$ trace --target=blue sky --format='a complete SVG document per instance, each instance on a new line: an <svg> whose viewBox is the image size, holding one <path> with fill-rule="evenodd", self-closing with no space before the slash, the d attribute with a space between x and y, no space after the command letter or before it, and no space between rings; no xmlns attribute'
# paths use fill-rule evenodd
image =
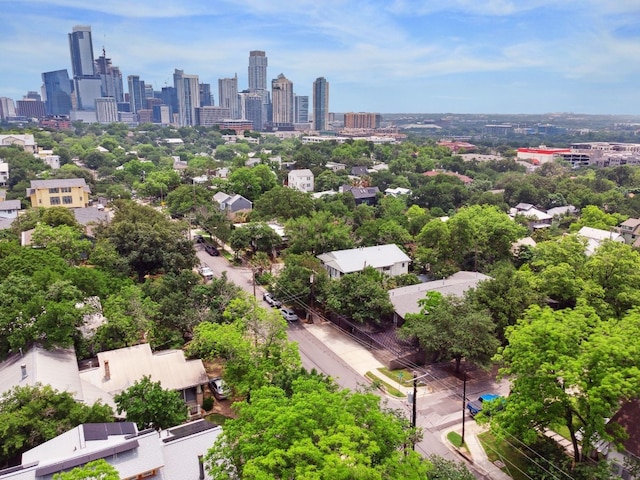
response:
<svg viewBox="0 0 640 480"><path fill-rule="evenodd" d="M0 0L0 95L19 99L29 90L40 90L42 72L66 68L71 72L67 35L74 25L91 25L96 58L104 45L108 55L125 76L135 74L158 89L171 83L175 67L189 74L198 74L202 83L210 83L217 99L217 78L239 75L239 88L246 88L249 50L265 50L269 61L268 79L283 73L293 82L296 94L311 95L312 80L322 75L330 82L330 110L393 113L532 113L565 112L600 114L640 114L640 0L215 0Z"/></svg>

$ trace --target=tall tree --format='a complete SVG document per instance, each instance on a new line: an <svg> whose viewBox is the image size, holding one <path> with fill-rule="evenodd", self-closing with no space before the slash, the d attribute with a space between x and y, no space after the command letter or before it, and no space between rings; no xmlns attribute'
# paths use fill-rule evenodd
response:
<svg viewBox="0 0 640 480"><path fill-rule="evenodd" d="M640 349L637 339L640 334L640 312L634 310L619 320L601 320L592 308L584 306L558 311L533 305L516 325L508 328L506 335L508 343L495 358L504 365L500 375L509 375L511 380L511 393L504 409L497 414L498 424L530 444L546 428L562 425L567 426L573 446L575 463L584 462L596 443L602 441L620 441L619 433L607 428L607 419L611 418L624 401L637 397L640 393Z"/></svg>
<svg viewBox="0 0 640 480"><path fill-rule="evenodd" d="M114 397L118 413L126 412L127 421L135 422L140 430L149 428L164 429L177 425L185 421L188 417L186 405L178 392L163 389L160 382L153 382L149 376L143 376L142 380L137 381L131 386Z"/></svg>
<svg viewBox="0 0 640 480"><path fill-rule="evenodd" d="M71 471L54 474L53 480L119 480L120 476L118 470L103 459L97 459L99 460L92 461L82 466L74 468Z"/></svg>
<svg viewBox="0 0 640 480"><path fill-rule="evenodd" d="M354 245L350 236L351 230L342 220L330 214L329 212L322 211L320 212L314 212L308 217L301 217L289 220L285 225L285 232L289 240L288 252L299 254L307 252L315 254L319 254L330 251L350 248Z"/></svg>

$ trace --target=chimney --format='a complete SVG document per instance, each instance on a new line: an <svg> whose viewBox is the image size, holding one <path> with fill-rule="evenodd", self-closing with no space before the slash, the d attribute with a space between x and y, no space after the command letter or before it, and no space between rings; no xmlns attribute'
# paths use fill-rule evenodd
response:
<svg viewBox="0 0 640 480"><path fill-rule="evenodd" d="M107 380L110 380L110 371L109 362L110 361L106 360L104 362L105 373L105 377L103 377Z"/></svg>
<svg viewBox="0 0 640 480"><path fill-rule="evenodd" d="M23 381L27 376L27 368L26 364L21 364L21 375Z"/></svg>

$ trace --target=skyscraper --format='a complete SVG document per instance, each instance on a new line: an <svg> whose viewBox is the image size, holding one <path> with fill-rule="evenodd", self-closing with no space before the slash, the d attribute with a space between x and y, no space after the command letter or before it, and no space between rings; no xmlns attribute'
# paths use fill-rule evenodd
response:
<svg viewBox="0 0 640 480"><path fill-rule="evenodd" d="M266 90L267 86L267 70L268 60L264 51L250 51L248 73L248 87L251 92L258 90Z"/></svg>
<svg viewBox="0 0 640 480"><path fill-rule="evenodd" d="M316 131L328 130L329 104L329 84L324 77L318 77L313 83L313 124Z"/></svg>
<svg viewBox="0 0 640 480"><path fill-rule="evenodd" d="M241 115L239 105L238 91L237 74L232 78L224 78L218 79L219 106L229 108L231 117L233 119L240 119Z"/></svg>
<svg viewBox="0 0 640 480"><path fill-rule="evenodd" d="M294 95L294 123L309 123L309 96Z"/></svg>
<svg viewBox="0 0 640 480"><path fill-rule="evenodd" d="M116 102L123 102L124 96L122 74L119 68L112 66L111 59L106 57L106 53L103 47L102 54L95 62L95 68L96 74L100 77L101 81L102 97L112 97L116 99Z"/></svg>
<svg viewBox="0 0 640 480"><path fill-rule="evenodd" d="M102 83L100 77L96 74L90 26L74 26L72 32L68 35L69 40L71 59L77 105L77 110L84 110L95 111L95 99L102 97Z"/></svg>
<svg viewBox="0 0 640 480"><path fill-rule="evenodd" d="M128 110L132 113L136 113L140 110L146 108L145 93L145 86L144 81L141 81L139 76L135 75L131 75L127 77L128 83L129 98L130 110Z"/></svg>
<svg viewBox="0 0 640 480"><path fill-rule="evenodd" d="M0 97L0 120L5 120L10 117L15 117L16 113L14 100L8 97Z"/></svg>
<svg viewBox="0 0 640 480"><path fill-rule="evenodd" d="M277 78L272 80L272 123L275 125L292 124L294 120L294 106L293 83L289 80L281 73Z"/></svg>
<svg viewBox="0 0 640 480"><path fill-rule="evenodd" d="M187 75L181 70L175 69L173 77L176 91L178 111L178 122L179 126L192 126L196 125L196 108L200 108L199 82L197 75Z"/></svg>
<svg viewBox="0 0 640 480"><path fill-rule="evenodd" d="M68 116L72 107L71 97L72 93L71 82L66 69L42 73L42 78L44 86L46 98L45 107L47 115L63 115Z"/></svg>
<svg viewBox="0 0 640 480"><path fill-rule="evenodd" d="M95 76L94 63L94 57L91 34L91 26L75 26L69 35L69 42L71 55L72 71L74 77L91 76Z"/></svg>
<svg viewBox="0 0 640 480"><path fill-rule="evenodd" d="M213 106L213 98L211 94L211 88L210 84L206 83L199 83L199 87L200 107L207 106Z"/></svg>

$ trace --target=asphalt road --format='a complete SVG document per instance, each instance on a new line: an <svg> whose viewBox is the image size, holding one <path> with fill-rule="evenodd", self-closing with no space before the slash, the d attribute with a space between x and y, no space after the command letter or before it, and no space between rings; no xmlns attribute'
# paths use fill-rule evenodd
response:
<svg viewBox="0 0 640 480"><path fill-rule="evenodd" d="M462 461L461 457L452 451L443 443L441 430L459 420L451 420L447 426L433 419L452 418L460 411L459 418L462 419L461 406L462 408L461 392L456 391L462 386L455 382L437 379L435 375L430 379L439 390L436 395L417 396L417 426L422 428L424 438L416 446L416 450L424 456L436 454L449 460ZM288 332L289 340L298 344L302 364L307 370L315 369L333 378L340 387L355 391L363 389L367 383L362 377L331 350L306 329L301 323L291 323ZM255 294L265 307L270 307L262 300L263 288L253 284L251 270L247 268L234 267L222 256L214 257L206 253L199 244L195 247L201 265L209 266L217 277L221 276L225 271L228 279L251 294ZM409 419L412 410L407 401L391 398L379 393L389 408L404 411ZM474 385L473 389L483 389L482 385ZM477 478L484 478L475 471Z"/></svg>

